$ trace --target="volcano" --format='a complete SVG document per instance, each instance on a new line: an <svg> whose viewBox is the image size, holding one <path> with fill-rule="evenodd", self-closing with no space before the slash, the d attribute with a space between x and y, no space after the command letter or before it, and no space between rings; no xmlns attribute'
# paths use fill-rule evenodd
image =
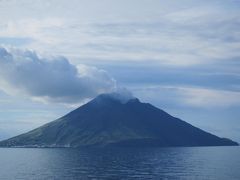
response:
<svg viewBox="0 0 240 180"><path fill-rule="evenodd" d="M101 94L86 104L58 119L26 133L0 142L0 147L87 147L91 146L98 147L104 147L108 146L115 147L159 147L192 146L234 146L239 144L227 138L221 138L197 128L186 122L172 116L148 103L142 103L136 98L122 100L121 95L114 93L111 94Z"/></svg>

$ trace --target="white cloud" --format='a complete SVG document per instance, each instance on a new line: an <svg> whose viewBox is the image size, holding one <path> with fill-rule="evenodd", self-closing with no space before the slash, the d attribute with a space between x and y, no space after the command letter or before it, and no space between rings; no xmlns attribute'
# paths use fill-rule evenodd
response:
<svg viewBox="0 0 240 180"><path fill-rule="evenodd" d="M49 58L39 57L35 52L27 50L23 51L18 49L10 49L0 48L0 88L7 93L30 96L31 98L45 101L63 103L80 103L87 99L92 98L98 94L112 91L115 87L115 80L111 77L103 70L83 65L77 67L73 65L65 57L53 57Z"/></svg>

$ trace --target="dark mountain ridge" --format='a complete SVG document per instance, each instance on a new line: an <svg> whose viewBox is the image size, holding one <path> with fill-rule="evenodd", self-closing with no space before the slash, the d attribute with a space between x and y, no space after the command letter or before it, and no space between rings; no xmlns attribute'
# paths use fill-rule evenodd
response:
<svg viewBox="0 0 240 180"><path fill-rule="evenodd" d="M225 138L221 138L206 132L170 115L162 110L155 107L148 103L141 103L136 97L129 100L125 99L120 95L116 93L111 94L104 94L100 95L88 103L82 106L62 117L29 132L0 142L0 146L9 147L75 147L98 146L122 146L127 147L131 146L152 147L195 146L232 146L239 145L235 142Z"/></svg>

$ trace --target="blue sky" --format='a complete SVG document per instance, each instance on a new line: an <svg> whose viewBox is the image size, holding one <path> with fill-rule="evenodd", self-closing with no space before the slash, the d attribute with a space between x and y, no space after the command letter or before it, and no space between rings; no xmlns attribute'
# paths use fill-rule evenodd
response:
<svg viewBox="0 0 240 180"><path fill-rule="evenodd" d="M110 91L118 87L126 87L137 97L143 101L149 102L173 115L181 118L190 123L220 136L228 137L240 142L240 36L240 0L205 0L201 1L193 0L172 1L150 0L123 0L119 1L111 0L50 0L46 1L16 0L0 0L0 140L26 131L57 118L76 107L86 102L97 94Z"/></svg>

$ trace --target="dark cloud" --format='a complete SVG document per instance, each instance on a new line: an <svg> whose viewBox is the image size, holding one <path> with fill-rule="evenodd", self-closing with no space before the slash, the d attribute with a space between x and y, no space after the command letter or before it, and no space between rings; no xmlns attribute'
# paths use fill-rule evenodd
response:
<svg viewBox="0 0 240 180"><path fill-rule="evenodd" d="M69 62L65 57L54 57L48 58L40 57L35 52L27 50L23 51L15 49L10 49L0 48L0 89L9 94L21 94L28 95L31 97L46 101L65 103L78 103L102 93L111 92L115 87L115 80L111 77L104 70L96 69L98 68L83 65L75 66Z"/></svg>

